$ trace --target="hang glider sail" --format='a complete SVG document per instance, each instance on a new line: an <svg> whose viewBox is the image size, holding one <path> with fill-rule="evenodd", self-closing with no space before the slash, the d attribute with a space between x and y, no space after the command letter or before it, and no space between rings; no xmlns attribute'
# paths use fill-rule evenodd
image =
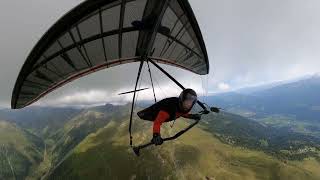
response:
<svg viewBox="0 0 320 180"><path fill-rule="evenodd" d="M148 59L152 60L157 63L161 63L170 65L185 69L197 74L202 75L208 74L209 70L209 64L205 45L197 22L190 5L187 0L87 0L76 7L65 15L59 20L49 29L35 46L27 58L18 76L13 92L11 105L13 109L23 108L33 103L45 95L69 82L86 75L105 68L108 68L126 63L139 62Z"/></svg>

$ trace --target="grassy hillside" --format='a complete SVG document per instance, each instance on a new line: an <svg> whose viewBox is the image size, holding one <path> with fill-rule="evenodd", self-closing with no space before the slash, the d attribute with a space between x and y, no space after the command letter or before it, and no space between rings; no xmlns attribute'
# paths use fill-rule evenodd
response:
<svg viewBox="0 0 320 180"><path fill-rule="evenodd" d="M308 135L302 132L297 132L289 128L283 127L276 127L268 126L241 116L224 112L219 113L221 114L211 114L204 117L201 124L201 128L212 134L223 142L229 144L245 147L256 150L261 150L278 158L285 160L289 159L294 160L300 160L311 156L320 159L320 137L316 137L311 135Z"/></svg>
<svg viewBox="0 0 320 180"><path fill-rule="evenodd" d="M127 113L126 110L126 106L120 106L106 105L104 106L100 106L87 109L83 110L63 125L62 128L56 130L52 135L47 138L47 141L50 141L52 145L50 151L52 155L52 163L54 164L58 163L77 145L89 134L96 131L107 124L113 119L118 119L123 116L123 113Z"/></svg>
<svg viewBox="0 0 320 180"><path fill-rule="evenodd" d="M212 134L198 127L196 127L176 141L166 143L159 147L153 146L147 149L142 150L142 156L136 157L128 146L128 140L127 133L128 125L126 117L124 120L113 120L104 127L86 137L59 166L53 169L48 179L220 179L288 179L292 180L297 179L319 179L320 175L319 171L320 163L313 158L307 158L302 161L288 161L284 162L262 152L251 150L246 148L233 146L223 143ZM138 120L135 124L135 131L134 135L135 143L139 144L150 140L151 134L151 123ZM176 123L174 129L169 128L168 125L162 131L163 136L173 135L180 128L186 126L186 122L181 120Z"/></svg>
<svg viewBox="0 0 320 180"><path fill-rule="evenodd" d="M42 140L27 131L21 129L14 124L6 121L0 121L0 179L25 179L32 169L37 167L38 165L44 159L42 159L44 151L44 144Z"/></svg>
<svg viewBox="0 0 320 180"><path fill-rule="evenodd" d="M45 112L40 112L41 116L35 116L34 123L29 113L27 123L17 124L10 122L4 122L0 131L0 141L4 146L1 150L0 179L37 179L41 177L49 179L183 179L319 179L320 158L319 149L320 140L314 136L308 135L286 128L271 127L248 119L244 117L224 112L218 115L214 114L206 115L201 123L176 141L167 143L159 147L154 146L147 149L143 149L141 157L137 158L129 147L128 128L128 115L130 108L130 104L123 106L108 105L73 111L74 110L52 109L48 108ZM150 141L152 127L152 123L136 119L133 124L134 136L134 143L139 144ZM167 123L161 132L164 137L172 135L187 125L188 120L180 119L176 123L173 129ZM46 115L51 115L47 124L36 124ZM55 121L54 112L61 113L56 118L58 123L49 123ZM22 115L14 121L23 122ZM29 132L37 133L36 136Z"/></svg>
<svg viewBox="0 0 320 180"><path fill-rule="evenodd" d="M270 115L263 118L259 119L258 120L258 121L269 126L279 128L287 128L292 130L293 131L308 135L309 135L320 138L320 123L303 121L291 116L290 117L281 115Z"/></svg>

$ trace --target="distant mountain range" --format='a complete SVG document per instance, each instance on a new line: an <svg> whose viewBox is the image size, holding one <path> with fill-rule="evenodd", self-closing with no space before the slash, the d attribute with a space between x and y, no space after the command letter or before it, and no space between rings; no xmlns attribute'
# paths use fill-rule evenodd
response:
<svg viewBox="0 0 320 180"><path fill-rule="evenodd" d="M261 83L260 85L256 85L245 87L235 90L233 91L243 94L250 94L254 92L265 90L278 86L287 84L297 82L303 80L307 80L307 79L320 77L320 73L316 73L318 74L313 74L301 76L299 77L286 80L277 81L266 83Z"/></svg>
<svg viewBox="0 0 320 180"><path fill-rule="evenodd" d="M82 109L70 108L66 107L66 108L43 107L42 107L29 107L24 109L16 110L6 109L0 110L0 119L5 119L15 123L19 125L20 127L31 130L35 134L39 136L47 137L51 135L51 133L57 129L62 128L65 123L79 113Z"/></svg>
<svg viewBox="0 0 320 180"><path fill-rule="evenodd" d="M250 93L230 92L208 97L208 104L220 106L233 112L239 112L245 114L246 112L249 117L260 118L273 114L289 116L301 121L316 122L320 122L320 76L316 75L309 78L289 83L273 84L269 86L265 85L261 88L246 89Z"/></svg>

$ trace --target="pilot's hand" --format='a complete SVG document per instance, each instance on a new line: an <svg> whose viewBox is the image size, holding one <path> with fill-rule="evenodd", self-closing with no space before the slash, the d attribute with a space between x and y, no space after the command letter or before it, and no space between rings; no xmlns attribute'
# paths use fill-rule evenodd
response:
<svg viewBox="0 0 320 180"><path fill-rule="evenodd" d="M190 118L198 121L201 120L201 115L199 114L193 114L189 116L191 117Z"/></svg>
<svg viewBox="0 0 320 180"><path fill-rule="evenodd" d="M209 114L211 112L207 110L205 110L204 109L203 114Z"/></svg>
<svg viewBox="0 0 320 180"><path fill-rule="evenodd" d="M163 139L162 139L160 134L158 133L154 133L153 136L152 140L150 141L156 145L161 145L163 143Z"/></svg>

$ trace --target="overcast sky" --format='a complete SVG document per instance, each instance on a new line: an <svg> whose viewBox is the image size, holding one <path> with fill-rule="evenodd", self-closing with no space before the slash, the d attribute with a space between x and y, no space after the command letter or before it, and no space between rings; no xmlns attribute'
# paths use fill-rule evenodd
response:
<svg viewBox="0 0 320 180"><path fill-rule="evenodd" d="M186 71L164 66L171 73L184 85L195 89L201 94L207 92L216 92L232 90L245 86L280 80L284 80L319 72L320 62L320 0L315 0L189 0L196 16L204 37L210 61L210 74L203 77L198 76ZM16 0L1 0L0 6L0 107L9 107L13 88L19 72L28 54L39 39L62 15L81 2L81 0L30 0L26 1ZM85 104L97 104L107 102L123 102L130 100L131 96L116 96L117 93L133 89L138 66L137 64L130 64L104 70L75 81L55 91L41 100L37 104L48 105ZM180 90L159 72L155 71L157 78L155 83L157 95L161 98L179 94ZM140 87L150 87L146 70ZM152 98L152 91L148 90L140 94L144 98Z"/></svg>

